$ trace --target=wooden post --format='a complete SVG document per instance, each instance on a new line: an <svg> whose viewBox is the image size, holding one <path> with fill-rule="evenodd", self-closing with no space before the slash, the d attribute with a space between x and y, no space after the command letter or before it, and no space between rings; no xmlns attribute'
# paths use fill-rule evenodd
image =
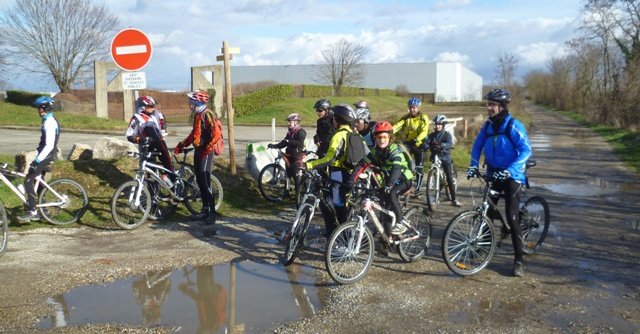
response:
<svg viewBox="0 0 640 334"><path fill-rule="evenodd" d="M232 53L239 53L239 48L229 48L228 43L229 42L223 41L222 53L222 57L219 56L215 59L224 61L225 85L225 90L227 111L228 131L228 135L230 162L230 173L235 176L237 173L236 169L235 148L234 119L234 110L232 104L232 96L230 72L230 62Z"/></svg>
<svg viewBox="0 0 640 334"><path fill-rule="evenodd" d="M464 128L463 136L466 140L467 136L468 126L468 122L466 118L463 120Z"/></svg>

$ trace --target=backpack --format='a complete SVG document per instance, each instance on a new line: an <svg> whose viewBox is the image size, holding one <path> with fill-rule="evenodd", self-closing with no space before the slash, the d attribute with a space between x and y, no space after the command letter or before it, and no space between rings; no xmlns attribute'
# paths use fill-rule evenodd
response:
<svg viewBox="0 0 640 334"><path fill-rule="evenodd" d="M397 144L398 150L402 152L405 156L405 160L406 159L408 163L408 167L415 176L416 174L416 165L415 161L413 157L410 153L409 151L404 144L398 143Z"/></svg>
<svg viewBox="0 0 640 334"><path fill-rule="evenodd" d="M510 143L515 147L515 144L512 139L510 133L513 126L514 118L512 117L511 116L504 130L508 132L502 132L494 133L493 135L489 135L488 133L488 129L489 123L484 127L485 136L486 138L496 136L503 134L507 134L506 135Z"/></svg>
<svg viewBox="0 0 640 334"><path fill-rule="evenodd" d="M346 158L344 162L345 167L353 170L360 160L361 160L365 157L367 153L367 149L362 138L359 134L345 130L343 131L348 131L346 139L346 152L343 154L346 154Z"/></svg>
<svg viewBox="0 0 640 334"><path fill-rule="evenodd" d="M212 140L217 143L213 146L213 151L214 155L218 156L223 154L224 153L224 149L223 130L222 124L219 118L215 117L217 118L214 118L214 126L218 129L214 132L214 136Z"/></svg>

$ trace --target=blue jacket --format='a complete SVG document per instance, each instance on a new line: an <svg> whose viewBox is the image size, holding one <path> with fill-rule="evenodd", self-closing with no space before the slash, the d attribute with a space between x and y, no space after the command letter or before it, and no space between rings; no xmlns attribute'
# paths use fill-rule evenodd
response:
<svg viewBox="0 0 640 334"><path fill-rule="evenodd" d="M518 120L514 118L512 122L508 122L512 118L512 114L508 114L503 121L496 133L492 121L489 119L483 124L473 144L471 155L471 167L478 167L481 154L484 152L485 160L487 167L487 175L491 175L494 172L507 169L511 175L511 178L519 182L523 183L525 179L525 164L532 154L531 146L524 125ZM508 124L511 123L511 128L507 129Z"/></svg>

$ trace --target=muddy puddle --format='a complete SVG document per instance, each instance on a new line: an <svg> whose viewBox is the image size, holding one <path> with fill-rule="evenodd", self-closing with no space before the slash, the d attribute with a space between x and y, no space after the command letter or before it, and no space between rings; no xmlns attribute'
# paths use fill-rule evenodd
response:
<svg viewBox="0 0 640 334"><path fill-rule="evenodd" d="M53 315L42 319L38 325L41 330L64 326L103 323L114 323L150 327L159 325L176 328L185 333L205 332L210 333L240 332L245 333L262 333L279 323L290 322L312 316L323 306L323 299L320 290L316 288L316 274L313 268L293 264L286 269L280 264L265 264L244 261L214 266L202 266L152 272L103 285L77 288L60 295L48 297L47 302L56 311Z"/></svg>

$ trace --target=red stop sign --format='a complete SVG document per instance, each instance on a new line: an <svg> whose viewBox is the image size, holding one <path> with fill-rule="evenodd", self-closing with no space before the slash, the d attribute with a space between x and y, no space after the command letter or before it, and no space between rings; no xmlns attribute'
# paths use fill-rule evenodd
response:
<svg viewBox="0 0 640 334"><path fill-rule="evenodd" d="M111 55L115 63L122 69L128 71L136 71L141 69L146 66L150 59L152 54L152 46L150 40L142 31L132 28L128 28L118 32L111 42Z"/></svg>

